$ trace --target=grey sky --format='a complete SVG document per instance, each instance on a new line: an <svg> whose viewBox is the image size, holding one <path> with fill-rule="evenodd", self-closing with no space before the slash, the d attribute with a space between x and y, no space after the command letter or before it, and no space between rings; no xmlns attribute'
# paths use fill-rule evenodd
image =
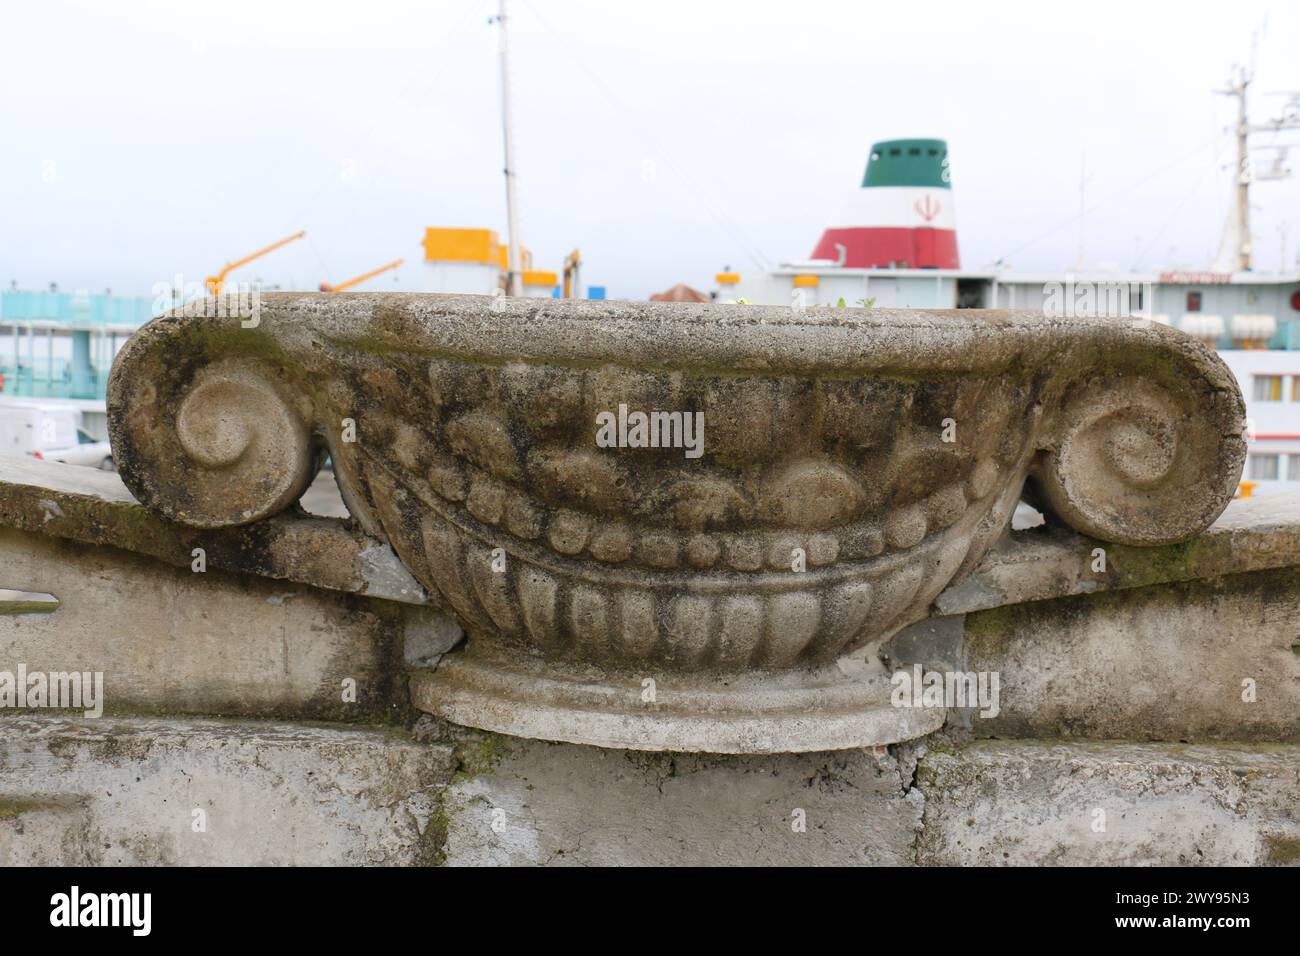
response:
<svg viewBox="0 0 1300 956"><path fill-rule="evenodd" d="M1268 91L1300 90L1300 6L1282 3L896 3L512 0L515 106L523 238L541 267L556 269L569 248L583 249L587 282L607 285L614 296L639 297L682 280L707 289L719 267L754 270L751 252L777 260L805 257L859 179L872 140L929 135L949 140L963 265L976 268L1004 256L1018 268L1061 269L1076 260L1081 153L1088 159L1086 261L1092 266L1208 265L1228 203L1229 103L1209 92L1251 54L1251 36L1268 20L1258 51L1253 115L1261 120L1283 102ZM344 279L402 255L408 266L365 287L373 290L420 287L420 239L426 225L504 227L495 31L487 22L496 0L406 3L46 2L5 5L0 110L0 282L147 294L153 283L179 273L196 282L223 263L302 227L309 237L236 275L301 288ZM1281 222L1290 217L1289 266L1300 248L1300 179L1257 186L1255 233L1260 268L1278 266Z"/></svg>

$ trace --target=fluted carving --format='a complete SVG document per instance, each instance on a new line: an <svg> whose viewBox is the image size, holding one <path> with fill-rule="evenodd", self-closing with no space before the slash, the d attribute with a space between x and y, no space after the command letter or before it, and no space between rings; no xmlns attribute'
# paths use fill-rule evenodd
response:
<svg viewBox="0 0 1300 956"><path fill-rule="evenodd" d="M251 522L288 506L309 482L321 450L328 448L365 526L386 536L416 575L479 636L550 656L605 663L644 657L677 667L778 668L832 658L916 616L1004 527L1027 475L1040 503L1076 529L1109 541L1147 545L1182 540L1209 525L1232 495L1242 462L1241 403L1231 376L1211 352L1167 329L1105 320L1046 321L1008 313L931 314L636 305L508 304L441 296L298 296L266 295L259 327L246 330L235 320L165 317L138 333L115 367L109 404L123 478L142 502L179 521L204 527ZM598 423L653 410L700 415L703 442L698 458L679 447L601 446Z"/></svg>
<svg viewBox="0 0 1300 956"><path fill-rule="evenodd" d="M456 296L270 294L262 297L260 324L171 315L135 335L115 364L109 396L111 430L124 481L143 503L176 520L203 527L254 522L294 502L328 450L350 511L368 532L387 539L413 574L465 624L472 648L560 666L720 675L814 669L920 618L941 590L975 564L1006 526L1027 482L1033 500L1061 521L1100 540L1145 545L1183 540L1208 526L1232 497L1244 458L1243 404L1232 376L1214 353L1176 331L1134 320L1051 319L1006 312L933 313L662 304L505 301Z"/></svg>

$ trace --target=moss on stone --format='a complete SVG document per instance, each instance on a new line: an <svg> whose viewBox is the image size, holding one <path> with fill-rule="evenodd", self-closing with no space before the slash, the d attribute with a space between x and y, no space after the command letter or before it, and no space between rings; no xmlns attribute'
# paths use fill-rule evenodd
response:
<svg viewBox="0 0 1300 956"><path fill-rule="evenodd" d="M997 607L970 613L965 617L965 640L969 653L984 656L1004 655L1009 649L1007 641L1017 634L1024 617L1023 605L1002 605Z"/></svg>
<svg viewBox="0 0 1300 956"><path fill-rule="evenodd" d="M1277 834L1269 834L1264 837L1266 856L1266 863L1270 865L1286 865L1300 862L1300 837Z"/></svg>
<svg viewBox="0 0 1300 956"><path fill-rule="evenodd" d="M451 821L450 814L446 807L444 792L440 792L435 806L420 837L417 859L418 865L433 866L442 866L446 861Z"/></svg>
<svg viewBox="0 0 1300 956"><path fill-rule="evenodd" d="M461 739L454 747L454 770L452 776L453 783L473 778L491 771L510 754L513 748L510 738L504 735L486 731L474 731Z"/></svg>
<svg viewBox="0 0 1300 956"><path fill-rule="evenodd" d="M36 800L27 800L7 798L0 798L0 821L14 819L28 812L47 808L50 804Z"/></svg>

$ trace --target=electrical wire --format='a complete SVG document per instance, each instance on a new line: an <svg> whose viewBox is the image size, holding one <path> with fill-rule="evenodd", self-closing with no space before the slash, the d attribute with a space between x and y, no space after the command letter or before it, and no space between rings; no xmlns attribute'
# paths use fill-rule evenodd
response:
<svg viewBox="0 0 1300 956"><path fill-rule="evenodd" d="M745 239L742 228L714 203L708 191L697 184L660 144L648 140L651 154L663 160L665 165L685 184L695 192L705 209L760 270L765 271L771 267L771 262L757 247L752 245ZM524 4L540 25L550 33L578 67L619 113L626 115L630 111L608 84L577 55L569 44L529 0L524 0Z"/></svg>
<svg viewBox="0 0 1300 956"><path fill-rule="evenodd" d="M1180 157L1153 170L1137 181L1101 200L1084 210L1063 221L1044 232L998 257L1001 261L1005 261L1041 241L1054 235L1062 229L1074 224L1083 217L1101 208L1114 200L1127 195L1171 169L1176 167L1204 150L1219 138L1217 134Z"/></svg>

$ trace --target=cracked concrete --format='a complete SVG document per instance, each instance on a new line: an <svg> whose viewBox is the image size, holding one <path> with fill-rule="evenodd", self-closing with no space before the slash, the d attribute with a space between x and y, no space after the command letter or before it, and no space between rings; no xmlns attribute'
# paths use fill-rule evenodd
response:
<svg viewBox="0 0 1300 956"><path fill-rule="evenodd" d="M923 802L918 791L907 788L896 757L859 750L774 756L655 754L501 738L492 766L480 773L453 781L443 799L449 820L446 862L450 865L900 865L910 863Z"/></svg>
<svg viewBox="0 0 1300 956"><path fill-rule="evenodd" d="M1300 749L1282 746L1202 747L1104 742L1077 744L1031 741L895 745L880 757L865 751L759 757L643 754L499 738L492 767L453 782L443 798L449 821L446 862L453 865L854 865L1087 864L1170 865L1265 865L1294 863L1300 856ZM791 826L802 810L806 830Z"/></svg>
<svg viewBox="0 0 1300 956"><path fill-rule="evenodd" d="M982 741L951 751L932 751L921 764L917 783L926 794L924 825L919 836L917 862L923 865L1295 865L1300 856L1300 748L1273 745L1209 746L1133 744L1118 742L1075 743Z"/></svg>
<svg viewBox="0 0 1300 956"><path fill-rule="evenodd" d="M450 747L416 742L400 732L248 721L105 719L99 721L13 716L0 719L0 863L55 865L412 865L431 861L428 826L437 809L439 789L450 779Z"/></svg>
<svg viewBox="0 0 1300 956"><path fill-rule="evenodd" d="M1300 863L1300 748L1283 745L1198 746L1115 742L983 741L957 743L939 738L885 749L760 756L656 754L507 738L421 719L410 732L246 721L78 720L49 716L0 719L0 862L101 864L632 865L972 865L976 864L1279 865ZM200 809L206 830L194 829Z"/></svg>
<svg viewBox="0 0 1300 956"><path fill-rule="evenodd" d="M61 601L54 613L0 614L0 671L25 663L30 670L103 672L107 712L119 714L177 713L364 721L391 719L406 707L405 676L402 669L404 637L410 633L413 653L429 657L453 644L460 634L443 615L431 610L304 586L287 592L282 582L234 575L211 568L202 573L168 567L145 557L111 548L79 545L0 526L0 586L50 593ZM347 699L342 681L351 679L355 692Z"/></svg>
<svg viewBox="0 0 1300 956"><path fill-rule="evenodd" d="M929 670L999 674L999 714L990 718L974 717L974 709L949 708L946 723L978 737L1195 741L1300 742L1300 658L1293 647L1300 632L1300 568L1278 568L1188 582L1179 581L1130 589L1015 604L951 617L932 618L898 635L888 649L892 666L905 669L916 663Z"/></svg>

